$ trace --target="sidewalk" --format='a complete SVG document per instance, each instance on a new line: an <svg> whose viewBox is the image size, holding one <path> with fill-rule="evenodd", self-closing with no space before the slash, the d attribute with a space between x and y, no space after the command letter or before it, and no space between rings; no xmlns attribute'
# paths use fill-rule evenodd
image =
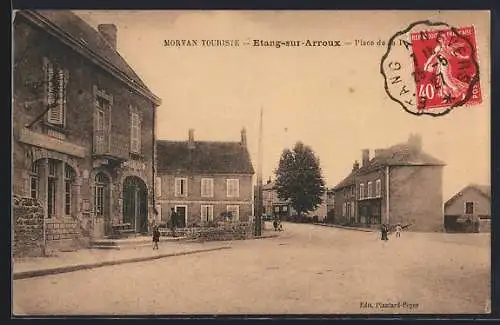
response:
<svg viewBox="0 0 500 325"><path fill-rule="evenodd" d="M321 226L338 228L350 230L360 231L367 232L377 232L380 230L376 229L369 228L351 227L338 225L332 224L314 223L314 225L318 225Z"/></svg>
<svg viewBox="0 0 500 325"><path fill-rule="evenodd" d="M151 260L168 257L200 253L232 248L232 243L240 241L214 241L200 242L169 238L170 239L160 241L159 250L153 250L151 242L141 245L118 250L114 249L83 249L73 252L59 252L55 255L44 257L14 258L12 264L13 276L13 280L61 273L127 263L131 263ZM251 238L246 240L253 240L277 237L278 234L267 231L261 237ZM145 238L138 238L133 242L141 243Z"/></svg>
<svg viewBox="0 0 500 325"><path fill-rule="evenodd" d="M160 243L158 250L153 250L151 245L121 250L84 249L74 252L58 252L57 255L46 257L18 258L14 258L12 263L13 279L20 279L46 275L62 273L105 266L144 261L173 256L185 255L232 248L229 242L205 242L207 243L165 241Z"/></svg>

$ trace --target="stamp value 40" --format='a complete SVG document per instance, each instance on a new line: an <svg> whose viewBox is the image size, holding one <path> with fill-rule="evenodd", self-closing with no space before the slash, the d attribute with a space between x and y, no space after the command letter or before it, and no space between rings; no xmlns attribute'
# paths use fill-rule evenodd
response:
<svg viewBox="0 0 500 325"><path fill-rule="evenodd" d="M405 30L397 33L390 39L388 49L381 62L381 72L384 77L386 91L390 98L401 104L406 111L415 115L427 115L438 116L446 114L457 107L482 103L482 96L479 78L479 68L474 26L455 28L440 22L434 23L427 21L413 23ZM404 44L404 46L398 46L394 44Z"/></svg>

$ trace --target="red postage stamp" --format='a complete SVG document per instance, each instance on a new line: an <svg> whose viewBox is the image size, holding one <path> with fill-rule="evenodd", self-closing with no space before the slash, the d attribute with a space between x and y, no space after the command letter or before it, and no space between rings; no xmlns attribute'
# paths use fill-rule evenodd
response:
<svg viewBox="0 0 500 325"><path fill-rule="evenodd" d="M446 107L455 107L465 105L472 105L481 103L482 99L479 77L479 69L476 46L475 31L473 26L468 27L441 29L443 30L422 31L411 33L411 40L414 64L414 76L416 84L416 101L418 110L423 111Z"/></svg>

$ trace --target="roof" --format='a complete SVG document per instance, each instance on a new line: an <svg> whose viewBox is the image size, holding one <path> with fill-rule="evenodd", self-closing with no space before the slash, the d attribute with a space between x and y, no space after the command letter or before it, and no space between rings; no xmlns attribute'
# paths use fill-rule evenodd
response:
<svg viewBox="0 0 500 325"><path fill-rule="evenodd" d="M31 11L20 11L26 13L23 15L31 20L34 19L43 23L43 27L59 31L56 35L89 50L95 55L118 70L125 78L129 82L145 91L149 96L159 100L149 89L141 79L120 54L113 48L109 44L99 32L76 14L68 10L41 10Z"/></svg>
<svg viewBox="0 0 500 325"><path fill-rule="evenodd" d="M421 150L416 150L406 143L398 144L385 149L382 149L380 153L371 159L367 165L359 168L359 173L363 174L369 172L388 166L445 166L446 164L442 161L432 156Z"/></svg>
<svg viewBox="0 0 500 325"><path fill-rule="evenodd" d="M374 157L370 159L367 165L361 167L357 170L352 172L343 180L332 189L338 190L347 186L355 184L355 176L378 170L387 166L445 166L444 162L428 154L421 150L416 150L407 143L401 143L382 150Z"/></svg>
<svg viewBox="0 0 500 325"><path fill-rule="evenodd" d="M445 206L446 206L452 203L457 199L463 195L467 190L472 189L478 192L482 195L491 200L491 186L487 185L470 184L464 187L464 188L454 195L447 201L445 202Z"/></svg>
<svg viewBox="0 0 500 325"><path fill-rule="evenodd" d="M275 186L275 182L273 181L268 183L267 183L262 186L262 190L273 190Z"/></svg>
<svg viewBox="0 0 500 325"><path fill-rule="evenodd" d="M240 142L226 142L194 141L194 147L191 149L188 141L177 141L157 140L157 150L158 172L167 172L197 174L245 174L254 175L254 170L249 153L246 147L242 146Z"/></svg>
<svg viewBox="0 0 500 325"><path fill-rule="evenodd" d="M336 191L351 185L354 185L355 183L355 177L357 173L358 172L353 170L348 176L335 186L331 189L334 191Z"/></svg>

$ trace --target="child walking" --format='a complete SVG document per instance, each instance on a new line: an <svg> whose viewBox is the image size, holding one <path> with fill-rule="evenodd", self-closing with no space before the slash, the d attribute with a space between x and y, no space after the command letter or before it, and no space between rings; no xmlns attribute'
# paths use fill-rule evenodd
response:
<svg viewBox="0 0 500 325"><path fill-rule="evenodd" d="M397 224L395 230L395 235L396 237L400 237L402 229L401 225L399 224Z"/></svg>
<svg viewBox="0 0 500 325"><path fill-rule="evenodd" d="M157 250L159 249L158 244L160 237L160 233L158 225L155 225L153 229L153 250Z"/></svg>

